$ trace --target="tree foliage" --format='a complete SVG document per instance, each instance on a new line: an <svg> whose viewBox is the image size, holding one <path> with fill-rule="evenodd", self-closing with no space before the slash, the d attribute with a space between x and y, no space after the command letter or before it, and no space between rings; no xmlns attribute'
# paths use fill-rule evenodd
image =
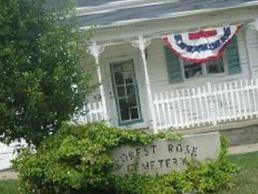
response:
<svg viewBox="0 0 258 194"><path fill-rule="evenodd" d="M23 138L29 142L38 145L48 134L56 131L60 126L61 122L71 118L72 113L82 106L85 96L89 93L92 88L90 77L85 71L85 68L81 62L85 55L85 48L83 44L88 37L86 33L79 33L73 11L73 4L71 0L56 1L54 0L0 0L0 108L0 133L2 140L10 141L18 138Z"/></svg>

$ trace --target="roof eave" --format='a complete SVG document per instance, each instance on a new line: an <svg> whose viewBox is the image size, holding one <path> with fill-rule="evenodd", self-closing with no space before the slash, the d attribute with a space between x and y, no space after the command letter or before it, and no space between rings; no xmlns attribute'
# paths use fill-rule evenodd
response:
<svg viewBox="0 0 258 194"><path fill-rule="evenodd" d="M233 6L222 8L204 9L188 11L166 14L160 17L156 18L147 18L145 19L143 18L135 20L129 20L116 22L108 25L92 26L85 26L80 28L83 29L92 29L90 28L99 29L103 29L119 27L131 25L135 24L139 24L144 22L155 21L165 19L170 19L184 17L190 16L207 13L211 13L220 11L227 10L242 8L246 8L254 6L258 6L258 0L255 1L246 3L245 3L235 6Z"/></svg>

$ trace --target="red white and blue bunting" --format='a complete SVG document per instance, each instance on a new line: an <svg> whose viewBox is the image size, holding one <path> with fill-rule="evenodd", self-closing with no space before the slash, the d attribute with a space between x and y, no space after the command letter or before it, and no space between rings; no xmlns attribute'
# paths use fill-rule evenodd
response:
<svg viewBox="0 0 258 194"><path fill-rule="evenodd" d="M163 39L168 47L177 55L183 59L190 62L198 63L202 63L218 59L223 53L225 49L230 42L231 38L236 34L241 26L239 25L232 25L225 27L221 27L210 29L201 30L196 32L190 32L172 35L165 36Z"/></svg>

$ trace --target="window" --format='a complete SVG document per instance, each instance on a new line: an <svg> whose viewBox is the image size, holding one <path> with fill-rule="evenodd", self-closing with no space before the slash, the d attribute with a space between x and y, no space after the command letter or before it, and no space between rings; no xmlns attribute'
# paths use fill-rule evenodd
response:
<svg viewBox="0 0 258 194"><path fill-rule="evenodd" d="M182 60L182 62L184 74L185 79L189 79L193 78L209 76L209 75L216 74L224 73L226 64L223 62L225 61L223 56L217 60L211 61L204 63L193 63L187 62Z"/></svg>
<svg viewBox="0 0 258 194"><path fill-rule="evenodd" d="M234 36L232 39L230 44L225 51L224 55L217 60L212 61L204 63L192 63L186 62L179 58L173 53L171 51L167 46L164 46L164 52L167 65L167 71L169 83L172 84L182 83L184 80L196 78L201 77L206 77L212 75L222 74L229 75L233 75L238 74L242 72L242 70L240 62L238 45L237 36Z"/></svg>

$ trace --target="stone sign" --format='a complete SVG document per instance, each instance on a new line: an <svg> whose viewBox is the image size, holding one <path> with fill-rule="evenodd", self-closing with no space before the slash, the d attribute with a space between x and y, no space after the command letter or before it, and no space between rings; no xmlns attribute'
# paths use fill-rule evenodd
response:
<svg viewBox="0 0 258 194"><path fill-rule="evenodd" d="M185 169L187 166L187 161L197 161L202 163L215 160L218 158L220 150L220 136L218 132L208 133L204 134L192 135L183 136L182 140L176 141L171 141L162 139L156 141L149 145L145 146L134 146L134 147L125 145L115 149L112 152L112 157L116 160L118 165L116 173L121 176L128 174L136 169L139 174L155 176L157 175L166 174L173 171L179 171Z"/></svg>

